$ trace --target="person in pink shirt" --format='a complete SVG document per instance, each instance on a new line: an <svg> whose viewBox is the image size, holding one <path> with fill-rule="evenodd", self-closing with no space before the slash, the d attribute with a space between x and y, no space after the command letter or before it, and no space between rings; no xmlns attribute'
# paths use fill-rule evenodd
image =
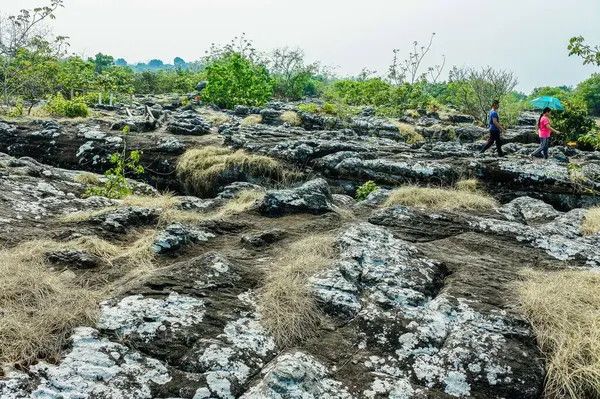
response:
<svg viewBox="0 0 600 399"><path fill-rule="evenodd" d="M538 127L539 126L540 145L536 151L530 155L533 157L537 156L542 152L544 159L548 160L548 152L551 132L558 134L562 134L555 129L551 127L549 116L552 110L547 106L543 111L539 119Z"/></svg>

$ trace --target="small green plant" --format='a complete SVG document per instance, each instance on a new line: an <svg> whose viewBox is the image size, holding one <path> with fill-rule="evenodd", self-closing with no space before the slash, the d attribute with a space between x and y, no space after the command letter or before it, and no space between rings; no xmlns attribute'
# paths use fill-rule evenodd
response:
<svg viewBox="0 0 600 399"><path fill-rule="evenodd" d="M298 109L303 112L313 113L317 113L319 112L319 108L316 104L310 103L312 104L307 104L303 103L298 105Z"/></svg>
<svg viewBox="0 0 600 399"><path fill-rule="evenodd" d="M57 93L56 95L50 98L46 107L47 111L54 116L62 116L71 118L80 117L85 117L89 116L89 111L82 97L76 97L71 100L66 100L61 93Z"/></svg>
<svg viewBox="0 0 600 399"><path fill-rule="evenodd" d="M366 183L361 186L356 190L356 194L355 197L357 201L362 201L366 200L369 195L373 192L379 189L379 187L372 181L367 181Z"/></svg>
<svg viewBox="0 0 600 399"><path fill-rule="evenodd" d="M121 199L133 193L127 181L126 176L127 172L137 175L144 173L144 168L141 164L141 157L144 152L135 150L131 151L127 155L127 144L125 139L129 131L129 126L125 126L123 130L124 140L123 151L113 153L110 157L109 161L112 167L103 174L108 179L102 187L88 187L84 195L85 197L94 196L101 196L113 199Z"/></svg>
<svg viewBox="0 0 600 399"><path fill-rule="evenodd" d="M335 105L330 103L324 103L322 107L322 112L326 114L333 115L337 115L337 110Z"/></svg>
<svg viewBox="0 0 600 399"><path fill-rule="evenodd" d="M23 115L24 113L24 108L21 102L19 101L18 101L13 108L9 111L7 116L10 117L19 117Z"/></svg>

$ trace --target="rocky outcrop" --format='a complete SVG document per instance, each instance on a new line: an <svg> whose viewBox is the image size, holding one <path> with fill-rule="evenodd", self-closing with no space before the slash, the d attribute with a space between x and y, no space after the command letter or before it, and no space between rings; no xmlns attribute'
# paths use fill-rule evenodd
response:
<svg viewBox="0 0 600 399"><path fill-rule="evenodd" d="M35 122L21 125L0 124L0 151L15 157L30 157L41 163L65 169L103 173L111 167L109 160L111 154L123 148L124 142L122 133L110 130L111 125L98 125L88 124L75 126L63 125L51 121L42 123ZM163 133L157 136L147 133L134 133L127 134L127 149L132 150L139 150L143 152L142 161L146 171L137 177L161 189L179 190L179 184L174 177L175 163L178 156L187 148L188 138L179 138Z"/></svg>
<svg viewBox="0 0 600 399"><path fill-rule="evenodd" d="M195 113L194 111L185 111L171 116L167 124L167 130L173 134L184 135L204 135L210 133L212 127L211 123Z"/></svg>

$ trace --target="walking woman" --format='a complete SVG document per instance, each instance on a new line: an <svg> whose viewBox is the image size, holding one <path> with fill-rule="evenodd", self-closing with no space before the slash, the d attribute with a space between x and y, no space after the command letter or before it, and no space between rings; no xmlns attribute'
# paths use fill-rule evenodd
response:
<svg viewBox="0 0 600 399"><path fill-rule="evenodd" d="M551 127L549 116L552 110L548 107L545 107L540 116L538 124L539 128L540 145L535 152L531 154L532 157L537 156L541 153L543 153L543 157L547 160L549 158L548 153L551 132L558 134L562 134L555 129Z"/></svg>

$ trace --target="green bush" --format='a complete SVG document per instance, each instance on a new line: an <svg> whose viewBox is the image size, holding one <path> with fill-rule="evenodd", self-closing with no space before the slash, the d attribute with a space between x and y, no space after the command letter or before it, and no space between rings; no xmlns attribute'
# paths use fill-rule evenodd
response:
<svg viewBox="0 0 600 399"><path fill-rule="evenodd" d="M208 84L202 93L203 100L208 103L213 103L222 108L233 109L235 105L256 106L262 106L273 97L274 83L264 65L257 64L237 52L227 52L210 61L206 67Z"/></svg>
<svg viewBox="0 0 600 399"><path fill-rule="evenodd" d="M595 120L588 116L587 104L581 99L574 98L562 102L565 109L564 111L553 111L551 117L551 126L560 131L563 135L552 135L554 144L564 145L568 142L578 142L581 136L585 136L596 128Z"/></svg>
<svg viewBox="0 0 600 399"><path fill-rule="evenodd" d="M369 195L373 192L379 189L379 187L372 181L368 181L361 186L356 190L356 194L355 196L356 200L361 201L362 201L366 200Z"/></svg>
<svg viewBox="0 0 600 399"><path fill-rule="evenodd" d="M89 111L86 105L83 97L76 97L71 100L66 100L61 93L57 93L55 96L51 97L46 106L47 111L54 116L61 116L70 118L81 117L89 117Z"/></svg>
<svg viewBox="0 0 600 399"><path fill-rule="evenodd" d="M580 83L575 91L575 96L583 100L587 103L588 113L593 115L600 116L600 74L595 72L591 77L584 81Z"/></svg>
<svg viewBox="0 0 600 399"><path fill-rule="evenodd" d="M365 80L338 80L326 88L324 92L324 98L328 101L338 104L343 104L353 106L371 106L378 107L378 114L385 116L398 116L407 109L412 108L425 108L428 104L431 98L424 90L425 83L421 82L413 84L405 83L398 85L393 85L384 81L380 78L373 78Z"/></svg>

